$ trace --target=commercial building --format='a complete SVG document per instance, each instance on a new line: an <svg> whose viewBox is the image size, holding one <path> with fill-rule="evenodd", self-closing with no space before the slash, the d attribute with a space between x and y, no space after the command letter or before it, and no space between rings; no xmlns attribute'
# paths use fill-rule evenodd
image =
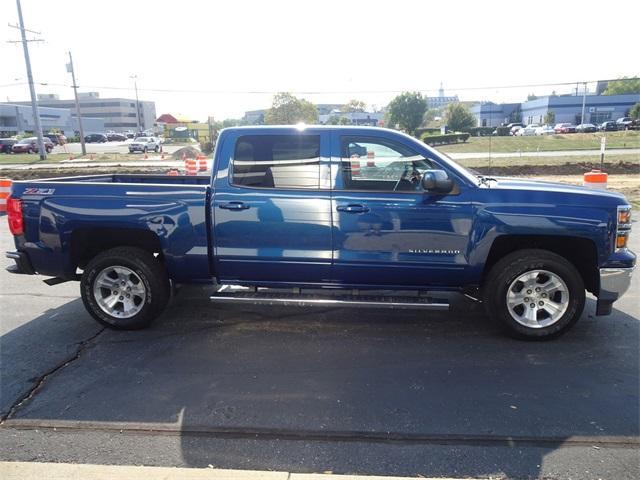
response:
<svg viewBox="0 0 640 480"><path fill-rule="evenodd" d="M445 107L451 103L455 103L459 101L458 95L452 96L446 96L442 83L441 82L437 97L431 97L427 96L426 99L428 109L441 109Z"/></svg>
<svg viewBox="0 0 640 480"><path fill-rule="evenodd" d="M521 103L512 103L498 104L491 102L482 102L471 106L470 110L477 120L477 126L482 127L495 127L513 122L520 121L520 113Z"/></svg>
<svg viewBox="0 0 640 480"><path fill-rule="evenodd" d="M137 127L136 99L122 98L100 98L98 92L79 93L79 101L82 118L104 118L104 129L122 132L129 130L135 131ZM75 101L71 99L61 99L55 94L38 95L38 107L70 109L75 116ZM150 130L154 125L156 115L155 102L140 100L139 105L140 130ZM30 105L30 102L16 102L17 104ZM90 131L86 126L84 131Z"/></svg>
<svg viewBox="0 0 640 480"><path fill-rule="evenodd" d="M640 102L640 93L636 94L616 95L585 95L585 121L583 122L581 117L582 113L583 95L547 96L521 103L522 119L524 124L539 123L544 123L544 119L548 112L555 113L555 123L571 123L575 124L586 123L599 124L605 121L612 120L626 116L630 108L636 103Z"/></svg>
<svg viewBox="0 0 640 480"><path fill-rule="evenodd" d="M0 103L0 136L4 137L8 137L16 135L35 134L36 130L33 112L31 105L25 105L6 103ZM39 113L42 127L44 134L53 131L59 131L69 136L79 132L77 120L72 114L71 109L64 108L39 107ZM102 132L106 129L104 119L98 118L83 118L83 126L85 133Z"/></svg>

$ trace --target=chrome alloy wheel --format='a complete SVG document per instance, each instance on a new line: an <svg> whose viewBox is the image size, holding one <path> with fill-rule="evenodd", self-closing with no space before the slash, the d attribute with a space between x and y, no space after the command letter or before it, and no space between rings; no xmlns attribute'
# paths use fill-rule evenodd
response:
<svg viewBox="0 0 640 480"><path fill-rule="evenodd" d="M141 311L145 303L146 295L146 289L142 280L135 272L128 268L123 266L109 266L101 271L97 276L94 282L93 291L94 298L102 311L113 317L120 318L129 318L134 316Z"/></svg>
<svg viewBox="0 0 640 480"><path fill-rule="evenodd" d="M507 307L511 316L521 325L531 328L543 328L554 324L565 314L569 304L569 291L567 285L557 274L544 270L533 270L524 273L514 280L509 287L506 294Z"/></svg>

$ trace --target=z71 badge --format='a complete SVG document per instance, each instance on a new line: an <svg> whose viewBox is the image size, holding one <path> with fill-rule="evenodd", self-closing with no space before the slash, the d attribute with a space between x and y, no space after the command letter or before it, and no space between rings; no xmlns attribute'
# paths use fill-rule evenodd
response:
<svg viewBox="0 0 640 480"><path fill-rule="evenodd" d="M31 188L26 188L23 193L25 195L51 195L55 192L55 188L37 188L29 187Z"/></svg>

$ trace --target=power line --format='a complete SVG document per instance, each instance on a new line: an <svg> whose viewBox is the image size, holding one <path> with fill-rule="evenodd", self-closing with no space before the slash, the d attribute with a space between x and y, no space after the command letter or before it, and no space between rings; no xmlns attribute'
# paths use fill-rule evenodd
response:
<svg viewBox="0 0 640 480"><path fill-rule="evenodd" d="M437 92L437 89L416 89L406 88L402 89L374 90L291 90L284 89L276 90L213 90L191 89L157 88L139 88L138 90L143 92L158 93L178 93L201 94L276 94L283 91L287 91L293 94L320 95L331 94L381 94L398 93L406 91ZM606 79L557 82L503 85L493 86L481 86L451 87L447 89L454 92L471 91L499 90L532 88L562 86L572 86L578 83L584 84L602 82L609 82L622 80L619 78L614 79ZM130 91L131 87L112 86L100 85L78 85L79 88L101 90ZM63 87L68 88L73 85L43 82L38 85L48 86ZM640 77L630 77L623 80L638 80ZM0 87L16 86L21 84L7 84Z"/></svg>

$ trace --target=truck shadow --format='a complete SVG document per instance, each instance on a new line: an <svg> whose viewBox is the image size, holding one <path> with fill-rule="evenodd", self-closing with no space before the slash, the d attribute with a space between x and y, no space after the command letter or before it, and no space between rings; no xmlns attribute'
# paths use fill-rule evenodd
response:
<svg viewBox="0 0 640 480"><path fill-rule="evenodd" d="M143 424L157 425L179 435L180 461L184 466L288 470L298 472L325 471L385 475L539 477L546 456L580 436L595 441L639 436L638 340L640 336L638 320L618 310L610 317L594 319L595 302L590 301L583 318L570 333L555 342L529 343L503 337L478 306L458 298L449 314L391 311L210 306L200 288L185 288L156 325L144 332L105 331L83 346L80 354L45 380L35 394L14 411L10 422L77 422L89 431L99 422L103 433L131 425L144 434ZM44 345L61 339L67 327L95 327L79 301L71 301L0 337L2 345ZM32 361L39 349L22 348L15 363ZM55 461L56 446L50 444L41 460ZM29 387L38 379L13 378ZM163 463L148 456L137 463ZM87 461L80 448L74 461ZM23 374L15 370L2 379ZM4 391L3 396L29 390Z"/></svg>

